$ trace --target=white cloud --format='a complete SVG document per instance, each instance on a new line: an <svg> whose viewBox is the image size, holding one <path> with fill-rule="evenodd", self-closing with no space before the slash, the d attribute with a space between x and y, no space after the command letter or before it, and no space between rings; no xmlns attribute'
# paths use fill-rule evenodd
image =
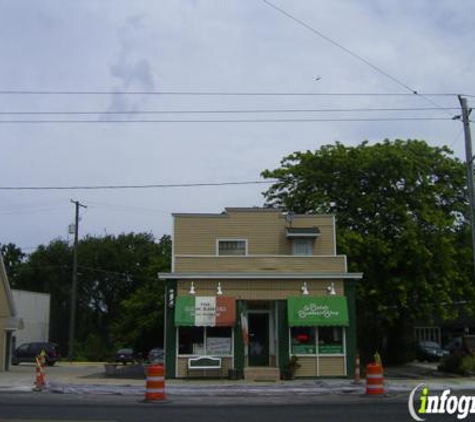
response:
<svg viewBox="0 0 475 422"><path fill-rule="evenodd" d="M0 4L1 88L6 89L220 91L405 92L403 88L261 2L200 0L136 1L115 0L74 2L22 0ZM352 144L389 138L424 138L433 145L452 144L460 130L459 122L366 122L348 123L328 122L324 123L174 124L14 125L0 124L2 147L2 185L111 184L237 180L256 179L262 169L276 167L283 156L295 150L318 148L321 144L337 140ZM320 0L273 0L277 4L412 87L425 92L471 92L475 51L469 48L475 34L472 21L475 5L467 1L462 9L456 1L432 1L402 2L346 0L331 2ZM37 203L68 204L71 196L80 200L125 205L164 211L219 211L226 205L260 205L262 186L232 188L203 188L194 190L32 193L0 192L0 242L13 241L26 247L64 234L72 216L72 209L61 207L51 211L32 210ZM0 97L0 110L79 110L83 111L188 110L283 108L428 107L432 106L421 98L209 97L124 96L117 94L110 96ZM151 230L158 235L171 230L171 220L166 214L93 205L83 219L83 230L93 233ZM444 106L458 107L457 99L436 98ZM149 118L199 118L195 115L161 115ZM464 148L461 137L453 146L460 157ZM201 115L202 118L232 118L227 115ZM30 213L6 214L13 207ZM348 112L345 117L362 117ZM266 117L243 115L235 118ZM340 117L326 114L317 117Z"/></svg>

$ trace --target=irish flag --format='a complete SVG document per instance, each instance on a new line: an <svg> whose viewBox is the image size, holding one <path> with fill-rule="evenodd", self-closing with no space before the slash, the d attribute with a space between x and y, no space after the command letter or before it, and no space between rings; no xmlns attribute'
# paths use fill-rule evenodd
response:
<svg viewBox="0 0 475 422"><path fill-rule="evenodd" d="M219 296L178 296L176 301L175 314L175 326L234 326L236 322L236 303L235 298Z"/></svg>

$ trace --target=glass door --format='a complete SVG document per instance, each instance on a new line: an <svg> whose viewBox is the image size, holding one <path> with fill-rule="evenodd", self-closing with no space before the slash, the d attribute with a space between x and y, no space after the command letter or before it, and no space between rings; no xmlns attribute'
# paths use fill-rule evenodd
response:
<svg viewBox="0 0 475 422"><path fill-rule="evenodd" d="M249 349L248 354L249 362L249 366L269 366L269 313L265 312L259 313L254 313L250 312L248 315L249 339Z"/></svg>

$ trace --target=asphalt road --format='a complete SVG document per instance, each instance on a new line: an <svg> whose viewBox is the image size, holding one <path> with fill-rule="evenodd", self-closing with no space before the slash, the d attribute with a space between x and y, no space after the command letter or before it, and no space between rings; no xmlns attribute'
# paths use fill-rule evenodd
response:
<svg viewBox="0 0 475 422"><path fill-rule="evenodd" d="M137 397L60 395L50 394L0 394L0 422L41 421L71 421L159 422L231 422L235 421L244 422L288 422L323 421L327 422L340 421L411 421L407 408L407 401L401 397L374 400L360 397L347 398L339 397L297 397L285 399L277 397L269 397L264 399L242 398L199 398L174 400L158 403L142 403ZM444 415L439 417L432 415L426 421L457 420L455 416Z"/></svg>

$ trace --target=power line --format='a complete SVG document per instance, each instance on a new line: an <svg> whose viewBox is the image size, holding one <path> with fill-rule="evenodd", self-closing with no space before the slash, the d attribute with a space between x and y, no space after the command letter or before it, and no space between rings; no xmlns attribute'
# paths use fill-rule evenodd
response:
<svg viewBox="0 0 475 422"><path fill-rule="evenodd" d="M411 92L414 95L420 96L433 105L441 107L435 102L426 96L428 95L421 94L416 90L390 74L363 57L327 36L313 27L294 16L285 10L279 7L267 0L262 1L267 5L273 8L290 19L309 30L313 33L355 58L389 79L396 84Z"/></svg>
<svg viewBox="0 0 475 422"><path fill-rule="evenodd" d="M265 181L251 181L229 182L203 183L192 183L170 184L153 184L131 185L94 185L72 186L0 186L0 190L17 190L15 191L24 190L91 190L136 189L167 188L177 188L200 187L228 186L245 185L270 184L275 183L276 180L267 180Z"/></svg>
<svg viewBox="0 0 475 422"><path fill-rule="evenodd" d="M133 206L120 204L115 204L100 202L92 201L88 201L89 204L101 206L105 207L114 208L124 211L128 211L128 210L136 212L136 211L140 211L154 214L161 213L165 215L170 216L171 212L162 210Z"/></svg>
<svg viewBox="0 0 475 422"><path fill-rule="evenodd" d="M409 94L405 93L334 93L308 92L258 92L218 91L116 91L86 90L84 91L76 90L0 90L0 95L56 95L60 96L65 95L130 95L185 96L334 96L338 97L343 96L397 96L413 96L414 93ZM430 96L455 97L460 93L419 93L418 95ZM474 96L469 94L461 94L467 96Z"/></svg>
<svg viewBox="0 0 475 422"><path fill-rule="evenodd" d="M385 76L391 80L395 83L409 91L413 94L418 94L417 91L401 81L367 60L358 54L345 47L341 44L332 39L308 24L297 18L288 12L267 0L263 0L264 3L273 8L290 19L294 21L312 32L325 40L335 46L357 59L381 74Z"/></svg>
<svg viewBox="0 0 475 422"><path fill-rule="evenodd" d="M379 112L416 111L436 111L440 109L436 107L405 107L400 108L336 108L324 109L320 108L300 109L237 109L233 110L229 109L223 110L142 110L120 111L0 111L0 115L121 115L160 114L232 114L285 113L314 113L367 112ZM447 107L443 110L460 110L456 107Z"/></svg>
<svg viewBox="0 0 475 422"><path fill-rule="evenodd" d="M39 120L0 120L0 124L106 124L123 123L127 124L158 123L179 123L183 124L198 123L283 123L326 122L374 122L397 121L452 121L452 117L443 118L433 117L385 117L380 118L324 118L320 119L316 118L267 119L185 119L180 120L176 119L172 120L159 119L161 120L150 119L146 120L142 119L128 120L121 119L107 120L82 120L78 119L74 120Z"/></svg>

